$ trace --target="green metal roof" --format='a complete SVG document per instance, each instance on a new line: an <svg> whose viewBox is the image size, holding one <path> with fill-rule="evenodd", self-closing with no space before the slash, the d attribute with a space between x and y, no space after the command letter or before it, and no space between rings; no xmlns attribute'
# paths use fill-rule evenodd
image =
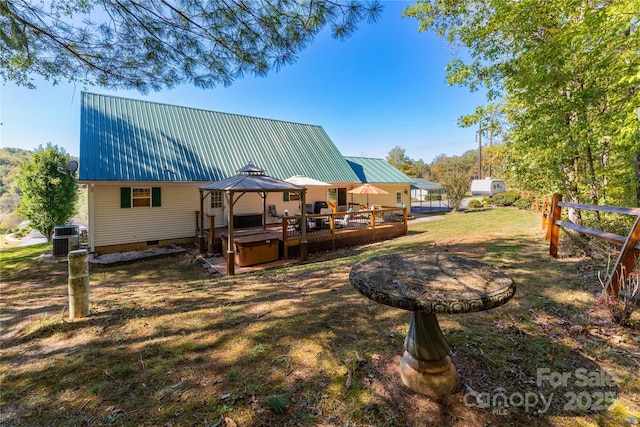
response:
<svg viewBox="0 0 640 427"><path fill-rule="evenodd" d="M420 178L416 178L414 179L415 183L411 187L412 189L423 190L442 190L442 186L439 184Z"/></svg>
<svg viewBox="0 0 640 427"><path fill-rule="evenodd" d="M85 181L218 181L235 175L239 169L250 162L265 170L270 177L285 179L298 174L329 182L358 182L358 178L325 132L322 127L204 110L83 92L81 107L80 157L79 180Z"/></svg>
<svg viewBox="0 0 640 427"><path fill-rule="evenodd" d="M410 178L383 159L376 158L354 157L345 156L346 161L356 174L360 182L367 183L413 183L416 179Z"/></svg>

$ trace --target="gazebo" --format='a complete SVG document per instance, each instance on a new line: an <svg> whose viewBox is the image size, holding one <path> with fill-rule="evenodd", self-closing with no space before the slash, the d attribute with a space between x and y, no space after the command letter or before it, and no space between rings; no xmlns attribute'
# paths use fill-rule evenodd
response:
<svg viewBox="0 0 640 427"><path fill-rule="evenodd" d="M266 229L266 218L267 212L266 197L269 192L300 192L303 207L306 200L306 188L292 183L276 179L267 175L264 170L250 163L237 171L237 175L222 180L209 183L199 187L200 195L200 250L203 251L204 233L204 200L211 192L218 191L224 192L228 210L228 230L227 253L227 273L232 276L235 272L235 255L233 242L234 224L233 226L234 205L245 193L258 193L262 199L262 226ZM304 262L307 258L307 248L306 227L302 227L300 245L300 256ZM306 213L302 208L302 224L306 223Z"/></svg>

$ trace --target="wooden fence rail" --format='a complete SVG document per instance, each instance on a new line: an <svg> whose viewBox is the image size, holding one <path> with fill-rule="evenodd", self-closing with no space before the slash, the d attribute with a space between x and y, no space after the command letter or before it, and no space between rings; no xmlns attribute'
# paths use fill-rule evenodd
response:
<svg viewBox="0 0 640 427"><path fill-rule="evenodd" d="M556 258L558 254L558 245L560 228L565 228L623 246L611 271L606 280L605 287L611 297L617 298L620 290L620 284L625 282L633 270L640 254L640 208L633 208L591 205L576 203L562 202L562 195L554 194L549 211L542 214L547 216L547 222L546 239L550 241L550 255ZM626 237L562 220L562 207L635 216L637 216L634 224Z"/></svg>

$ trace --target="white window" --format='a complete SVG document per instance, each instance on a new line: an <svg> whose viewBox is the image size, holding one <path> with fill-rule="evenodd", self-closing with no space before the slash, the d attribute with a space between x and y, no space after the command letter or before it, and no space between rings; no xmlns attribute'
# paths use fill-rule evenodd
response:
<svg viewBox="0 0 640 427"><path fill-rule="evenodd" d="M401 204L402 202L402 192L398 191L396 193L396 202L397 204Z"/></svg>
<svg viewBox="0 0 640 427"><path fill-rule="evenodd" d="M211 192L211 208L215 209L218 208L223 208L224 206L224 193L219 191L215 191L217 192Z"/></svg>
<svg viewBox="0 0 640 427"><path fill-rule="evenodd" d="M151 206L151 188L132 188L132 207L147 207Z"/></svg>

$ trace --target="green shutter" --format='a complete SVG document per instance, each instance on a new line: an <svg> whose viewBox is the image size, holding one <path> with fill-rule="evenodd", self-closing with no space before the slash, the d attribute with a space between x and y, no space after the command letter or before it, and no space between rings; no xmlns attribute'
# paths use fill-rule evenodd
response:
<svg viewBox="0 0 640 427"><path fill-rule="evenodd" d="M161 188L159 187L152 187L152 205L153 207L157 207L161 206Z"/></svg>
<svg viewBox="0 0 640 427"><path fill-rule="evenodd" d="M289 200L289 192L283 192L283 201L288 202Z"/></svg>
<svg viewBox="0 0 640 427"><path fill-rule="evenodd" d="M122 187L120 188L121 196L121 208L131 208L131 188L129 187Z"/></svg>

